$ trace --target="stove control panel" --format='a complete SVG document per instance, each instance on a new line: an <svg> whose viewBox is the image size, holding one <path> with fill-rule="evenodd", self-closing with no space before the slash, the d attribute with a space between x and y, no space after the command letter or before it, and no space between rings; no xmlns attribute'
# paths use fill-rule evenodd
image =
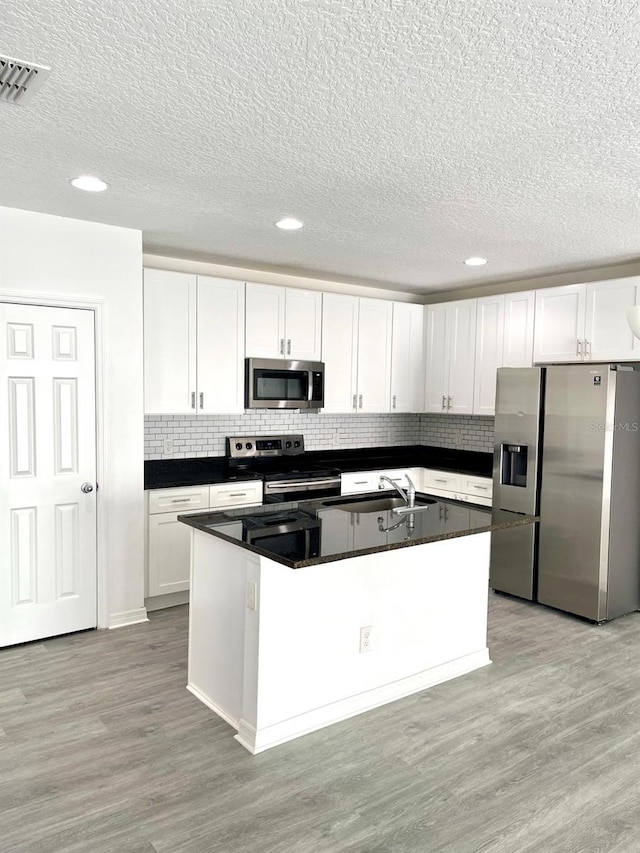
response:
<svg viewBox="0 0 640 853"><path fill-rule="evenodd" d="M292 434L290 435L264 436L234 437L226 437L226 451L228 457L237 459L288 456L304 453L304 439L302 434Z"/></svg>

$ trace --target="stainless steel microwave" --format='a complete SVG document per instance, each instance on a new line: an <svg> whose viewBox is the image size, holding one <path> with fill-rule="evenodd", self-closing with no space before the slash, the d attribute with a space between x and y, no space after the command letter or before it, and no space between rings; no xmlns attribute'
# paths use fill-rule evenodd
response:
<svg viewBox="0 0 640 853"><path fill-rule="evenodd" d="M275 409L287 408L294 409L318 409L324 405L324 363L292 360L246 358L245 363L245 408L250 409L270 408Z"/></svg>

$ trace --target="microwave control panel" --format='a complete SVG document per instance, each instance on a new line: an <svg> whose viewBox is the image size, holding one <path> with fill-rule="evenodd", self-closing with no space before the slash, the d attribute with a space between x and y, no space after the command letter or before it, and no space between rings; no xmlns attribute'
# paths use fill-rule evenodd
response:
<svg viewBox="0 0 640 853"><path fill-rule="evenodd" d="M304 453L304 439L302 434L290 434L292 435L227 437L226 442L227 456L231 458L252 458L285 456Z"/></svg>

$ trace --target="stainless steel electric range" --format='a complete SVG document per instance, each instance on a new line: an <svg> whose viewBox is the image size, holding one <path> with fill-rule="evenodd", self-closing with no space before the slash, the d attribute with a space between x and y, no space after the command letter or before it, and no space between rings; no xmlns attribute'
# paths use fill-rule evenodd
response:
<svg viewBox="0 0 640 853"><path fill-rule="evenodd" d="M236 469L239 473L246 471L263 476L264 482L264 503L274 503L335 496L340 495L340 470L314 464L306 460L303 434L288 434L286 435L229 437L226 440L226 451L230 468Z"/></svg>

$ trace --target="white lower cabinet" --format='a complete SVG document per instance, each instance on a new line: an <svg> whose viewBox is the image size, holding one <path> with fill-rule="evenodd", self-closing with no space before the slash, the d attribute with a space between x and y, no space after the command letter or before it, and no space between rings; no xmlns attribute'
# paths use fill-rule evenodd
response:
<svg viewBox="0 0 640 853"><path fill-rule="evenodd" d="M148 519L146 597L151 598L189 591L190 578L190 560L191 528L177 520L180 514L260 504L263 496L262 481L253 480L244 482L150 490L148 494Z"/></svg>
<svg viewBox="0 0 640 853"><path fill-rule="evenodd" d="M379 475L379 471L366 471L361 472L341 474L341 494L345 495L363 493L378 490Z"/></svg>

